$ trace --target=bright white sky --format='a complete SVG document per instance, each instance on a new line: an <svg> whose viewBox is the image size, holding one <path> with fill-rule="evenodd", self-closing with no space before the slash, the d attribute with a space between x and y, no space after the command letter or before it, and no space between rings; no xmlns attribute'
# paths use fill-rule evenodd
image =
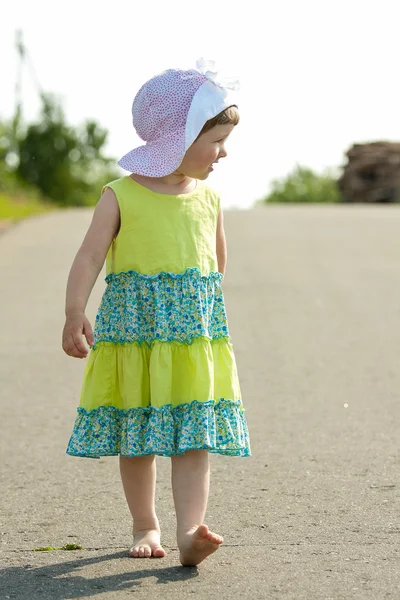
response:
<svg viewBox="0 0 400 600"><path fill-rule="evenodd" d="M14 108L16 71L15 30L21 28L41 86L60 95L69 123L76 124L92 117L109 130L107 153L118 158L139 143L131 124L131 106L134 95L144 81L162 70L173 67L191 68L200 56L216 60L228 75L237 75L241 83L240 102L241 123L233 132L227 144L228 155L209 178L208 183L222 193L223 205L246 208L267 192L272 179L286 175L297 163L321 171L327 167L338 167L345 162L344 153L352 143L381 139L400 141L399 24L400 0L317 0L241 1L203 0L197 3L186 0L117 0L105 3L83 0L60 3L46 0L14 1L3 7L0 42L2 85L0 117L11 117ZM25 119L34 119L38 113L39 104L36 90L26 69L23 82Z"/></svg>

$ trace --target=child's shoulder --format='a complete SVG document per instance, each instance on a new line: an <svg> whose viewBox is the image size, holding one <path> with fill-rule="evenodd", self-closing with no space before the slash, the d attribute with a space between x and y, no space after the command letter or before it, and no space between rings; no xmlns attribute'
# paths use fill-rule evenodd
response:
<svg viewBox="0 0 400 600"><path fill-rule="evenodd" d="M103 185L102 189L102 193L104 193L107 189L111 189L116 193L126 187L126 185L130 182L127 182L127 178L126 176L122 176Z"/></svg>

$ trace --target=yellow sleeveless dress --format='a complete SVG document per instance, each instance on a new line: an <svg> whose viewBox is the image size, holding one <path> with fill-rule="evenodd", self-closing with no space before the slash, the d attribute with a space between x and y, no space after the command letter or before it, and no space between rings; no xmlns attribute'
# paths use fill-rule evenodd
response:
<svg viewBox="0 0 400 600"><path fill-rule="evenodd" d="M164 456L180 455L191 449L206 449L212 453L235 456L251 456L249 434L244 412L234 353L230 337L216 253L216 234L220 199L210 188L198 180L196 190L188 194L172 195L156 193L137 183L129 175L105 185L114 191L120 208L121 227L108 252L106 260L106 286L96 318L94 333L95 342L87 361L78 412L67 449L68 455L97 458L112 455L135 456L154 454Z"/></svg>

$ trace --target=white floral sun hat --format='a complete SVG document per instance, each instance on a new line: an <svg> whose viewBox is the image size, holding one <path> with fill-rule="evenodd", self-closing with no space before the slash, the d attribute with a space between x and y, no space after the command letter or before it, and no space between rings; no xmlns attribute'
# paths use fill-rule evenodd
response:
<svg viewBox="0 0 400 600"><path fill-rule="evenodd" d="M207 61L202 58L197 61L195 69L186 70L176 69L167 70L149 80L141 87L134 100L132 108L133 125L139 137L146 143L125 154L118 162L121 167L134 173L150 177L161 177L172 173L179 167L187 150L197 138L205 123L230 106L237 105L236 93L239 89L239 83L237 79L222 78L216 70L214 61Z"/></svg>

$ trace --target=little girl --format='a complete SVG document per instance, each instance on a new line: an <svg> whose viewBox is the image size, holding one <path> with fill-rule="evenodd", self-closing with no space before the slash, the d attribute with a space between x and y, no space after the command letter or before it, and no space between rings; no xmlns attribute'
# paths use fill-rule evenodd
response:
<svg viewBox="0 0 400 600"><path fill-rule="evenodd" d="M133 520L134 542L128 554L133 557L164 557L165 552L160 543L160 527L155 509L156 455L171 457L172 486L177 522L177 538L182 566L194 566L218 549L224 539L203 524L208 499L210 470L209 453L231 456L251 456L249 437L221 286L226 266L226 247L222 212L219 196L203 183L219 160L227 155L224 143L239 120L237 106L231 96L238 83L218 81L218 74L207 69L211 64L200 59L193 70L170 69L156 76L143 85L134 99L132 110L134 127L145 143L124 156L118 164L131 173L106 185L94 213L92 222L73 263L68 280L66 298L66 320L63 332L63 349L70 357L85 358L88 353L82 335L91 347L85 371L80 404L67 451L69 455L95 458L118 455L123 488ZM96 319L94 334L85 313L88 297L106 260L107 284Z"/></svg>

